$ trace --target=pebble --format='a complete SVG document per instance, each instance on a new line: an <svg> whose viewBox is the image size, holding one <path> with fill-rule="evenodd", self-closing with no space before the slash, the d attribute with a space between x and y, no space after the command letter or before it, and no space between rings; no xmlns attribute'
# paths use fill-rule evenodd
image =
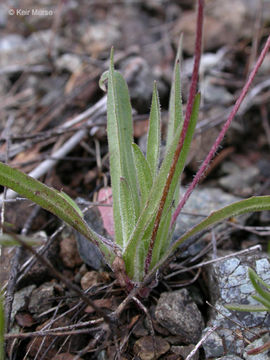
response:
<svg viewBox="0 0 270 360"><path fill-rule="evenodd" d="M204 324L202 316L197 306L190 296L187 288L172 292L165 292L161 294L155 311L155 315L158 322L170 332L171 334L181 336L183 343L188 344L196 343L200 339Z"/></svg>

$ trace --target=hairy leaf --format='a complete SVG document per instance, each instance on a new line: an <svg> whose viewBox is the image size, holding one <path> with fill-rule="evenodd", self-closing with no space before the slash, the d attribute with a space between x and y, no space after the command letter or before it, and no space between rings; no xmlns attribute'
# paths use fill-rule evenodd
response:
<svg viewBox="0 0 270 360"><path fill-rule="evenodd" d="M159 160L160 149L161 133L161 125L160 106L157 88L156 82L155 81L153 89L152 101L150 113L150 118L148 135L147 142L147 158L153 178L156 176L158 170Z"/></svg>
<svg viewBox="0 0 270 360"><path fill-rule="evenodd" d="M227 304L223 306L229 310L239 311L248 312L258 312L269 311L266 307L259 305L251 305L241 304L237 304L231 303L233 304Z"/></svg>
<svg viewBox="0 0 270 360"><path fill-rule="evenodd" d="M0 162L0 184L10 188L21 195L29 199L55 215L81 233L88 239L96 244L100 249L109 265L111 264L115 256L112 250L115 250L115 245L108 240L99 235L90 228L88 226L81 215L81 212L77 212L77 204L75 207L73 202L67 195L63 196L63 193L48 187L37 180L27 175L20 171Z"/></svg>
<svg viewBox="0 0 270 360"><path fill-rule="evenodd" d="M141 209L143 208L149 195L153 182L153 181L150 168L148 162L145 158L141 150L138 146L137 144L133 143L132 145L134 158L135 162L137 176L139 187L140 193Z"/></svg>
<svg viewBox="0 0 270 360"><path fill-rule="evenodd" d="M107 115L107 129L110 160L110 168L113 197L113 206L115 229L115 240L119 246L123 246L123 234L122 223L120 220L120 177L124 178L127 182L130 189L136 218L139 216L139 198L137 186L136 173L132 150L133 134L131 111L131 106L126 82L120 73L114 70L113 61L113 49L111 55L110 69L108 75ZM124 204L122 208L128 208Z"/></svg>
<svg viewBox="0 0 270 360"><path fill-rule="evenodd" d="M125 247L125 245L130 235L134 228L135 224L135 215L133 202L131 190L127 182L124 178L120 177L120 216L122 224L123 234L123 243Z"/></svg>
<svg viewBox="0 0 270 360"><path fill-rule="evenodd" d="M16 238L19 238L26 243L31 246L40 245L42 244L42 240L39 238L34 237L30 237L19 235L14 236L10 234L5 234L0 235L0 245L3 246L16 246L21 245L20 242L17 241Z"/></svg>
<svg viewBox="0 0 270 360"><path fill-rule="evenodd" d="M169 107L169 120L167 132L166 147L167 151L173 140L175 132L178 127L183 124L184 119L182 105L181 89L180 70L180 64L182 53L182 42L183 36L181 35L179 42L178 49L175 61L174 67L174 71L171 90L170 94Z"/></svg>

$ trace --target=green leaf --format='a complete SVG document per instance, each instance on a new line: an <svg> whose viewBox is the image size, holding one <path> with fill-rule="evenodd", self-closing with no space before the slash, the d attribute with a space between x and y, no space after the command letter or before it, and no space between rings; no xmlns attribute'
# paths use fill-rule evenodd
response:
<svg viewBox="0 0 270 360"><path fill-rule="evenodd" d="M123 233L123 237L124 247L129 237L135 226L135 214L132 196L131 191L127 182L124 178L120 177L120 213L122 225Z"/></svg>
<svg viewBox="0 0 270 360"><path fill-rule="evenodd" d="M156 81L154 83L151 108L150 113L149 129L148 133L147 144L147 160L153 177L154 179L158 171L159 161L160 150L161 132L161 125L160 106L157 88Z"/></svg>
<svg viewBox="0 0 270 360"><path fill-rule="evenodd" d="M270 312L270 302L266 299L260 296L254 295L252 295L252 298L256 300L266 307L268 312Z"/></svg>
<svg viewBox="0 0 270 360"><path fill-rule="evenodd" d="M58 194L64 198L74 209L83 219L83 217L84 216L81 210L74 200L67 194L62 191L58 192Z"/></svg>
<svg viewBox="0 0 270 360"><path fill-rule="evenodd" d="M269 289L270 289L270 285L268 284L260 278L252 268L249 268L248 270L248 274L251 281L256 281L263 285L265 287Z"/></svg>
<svg viewBox="0 0 270 360"><path fill-rule="evenodd" d="M149 195L153 182L153 181L150 168L148 162L145 158L140 148L139 148L137 144L133 143L132 146L135 163L138 182L139 186L141 201L141 209L143 208Z"/></svg>
<svg viewBox="0 0 270 360"><path fill-rule="evenodd" d="M254 288L257 292L268 304L269 305L266 305L263 301L263 305L267 306L270 308L270 292L266 291L260 286L259 282L263 282L262 281L253 269L249 268L248 272L250 280ZM258 301L262 302L261 300Z"/></svg>
<svg viewBox="0 0 270 360"><path fill-rule="evenodd" d="M167 210L166 214L162 217L158 231L156 239L153 250L152 258L150 266L150 270L152 268L154 264L156 264L161 257L161 256L171 243L171 239L172 233L170 233L170 226L172 214L172 208L173 210L172 206L171 208Z"/></svg>
<svg viewBox="0 0 270 360"><path fill-rule="evenodd" d="M31 246L41 245L42 244L42 240L38 238L19 235L14 236L9 234L4 234L0 235L0 245L3 246L19 246L21 245L20 242L19 242L15 239L18 238L25 242L26 243Z"/></svg>
<svg viewBox="0 0 270 360"><path fill-rule="evenodd" d="M110 160L110 169L113 197L113 208L115 228L115 240L119 246L123 246L123 233L122 224L119 220L120 216L120 178L123 177L127 182L131 192L136 219L139 215L139 197L136 176L136 171L132 152L133 132L131 106L126 82L120 73L114 70L113 61L113 49L111 53L110 69L108 75L107 115L107 129Z"/></svg>
<svg viewBox="0 0 270 360"><path fill-rule="evenodd" d="M143 276L143 269L135 269L135 263L139 262L133 258L139 253L135 250L140 245L144 238L144 242L149 244L151 235L147 240L145 237L145 231L151 223L154 225L153 220L156 214L160 201L173 158L175 150L179 140L181 131L180 125L177 129L174 139L167 153L156 178L153 182L153 185L145 206L141 213L134 230L127 245L123 250L123 256L125 261L127 273L133 279L135 272L141 274L140 279L136 278L135 281L141 281ZM170 207L173 200L173 195L178 183L178 180L183 170L190 145L196 125L200 100L199 94L195 99L189 127L182 151L180 155L170 190L167 200L167 204L164 211L166 211ZM167 245L171 242L167 238ZM145 245L143 249L148 248Z"/></svg>
<svg viewBox="0 0 270 360"><path fill-rule="evenodd" d="M232 304L225 305L223 306L229 310L232 310L246 312L261 312L268 311L268 309L263 306L259 305L252 305L240 304L236 304L232 303Z"/></svg>
<svg viewBox="0 0 270 360"><path fill-rule="evenodd" d="M105 92L107 91L106 86L107 85L105 85L108 79L109 75L109 71L108 70L104 72L103 73L100 78L99 82L99 86L101 89L102 90Z"/></svg>
<svg viewBox="0 0 270 360"><path fill-rule="evenodd" d="M109 240L99 235L90 228L88 226L84 220L71 199L67 200L68 195L62 196L64 194L47 186L20 171L0 162L0 184L10 188L21 195L27 198L49 211L68 224L85 236L89 240L95 243L100 249L105 259L110 266L115 258L113 251L115 247L113 243L109 244Z"/></svg>
<svg viewBox="0 0 270 360"><path fill-rule="evenodd" d="M176 250L185 240L194 235L210 227L211 226L228 218L240 215L246 213L266 210L270 210L270 196L258 196L236 202L221 209L211 213L208 217L192 228L188 231L176 241L174 243L168 250L164 255L160 261L154 267L151 271L151 273L155 272Z"/></svg>
<svg viewBox="0 0 270 360"><path fill-rule="evenodd" d="M180 38L176 57L174 67L174 71L171 90L170 94L169 107L169 120L167 132L166 147L167 152L173 140L176 130L180 125L182 126L184 119L182 105L181 89L180 68L180 64L182 53L182 40L183 36L181 34Z"/></svg>

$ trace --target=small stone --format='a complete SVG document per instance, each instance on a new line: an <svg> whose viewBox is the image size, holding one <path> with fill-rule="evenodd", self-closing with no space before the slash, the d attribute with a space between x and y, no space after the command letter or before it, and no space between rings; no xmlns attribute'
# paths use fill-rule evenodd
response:
<svg viewBox="0 0 270 360"><path fill-rule="evenodd" d="M204 80L202 81L201 86L202 96L205 102L210 103L208 104L223 105L227 105L231 103L233 99L233 95L227 91L225 87L219 86L212 84L212 79L210 76L206 76Z"/></svg>
<svg viewBox="0 0 270 360"><path fill-rule="evenodd" d="M33 325L35 322L31 314L27 313L18 313L16 316L16 321L19 326L25 328L33 326Z"/></svg>
<svg viewBox="0 0 270 360"><path fill-rule="evenodd" d="M140 319L137 323L135 327L134 328L133 332L134 336L138 338L142 337L147 336L149 332L148 331L144 325L142 319Z"/></svg>
<svg viewBox="0 0 270 360"><path fill-rule="evenodd" d="M43 284L34 290L32 293L28 307L30 312L34 314L39 314L46 311L50 309L52 305L51 300L55 295L55 284L51 282L48 282Z"/></svg>
<svg viewBox="0 0 270 360"><path fill-rule="evenodd" d="M15 293L14 300L12 305L11 320L13 323L13 320L18 311L24 310L26 307L30 297L33 291L36 287L36 285L30 285L28 286L23 288Z"/></svg>
<svg viewBox="0 0 270 360"><path fill-rule="evenodd" d="M162 355L166 353L170 348L170 347L169 343L162 338L160 337L145 336L136 341L134 345L134 351L136 355L138 355L141 360L152 360L157 359Z"/></svg>
<svg viewBox="0 0 270 360"><path fill-rule="evenodd" d="M76 55L74 54L65 54L63 55L57 59L56 64L56 66L58 70L66 70L72 73L73 73L79 70L82 65L81 59Z"/></svg>
<svg viewBox="0 0 270 360"><path fill-rule="evenodd" d="M240 197L229 194L225 192L218 188L210 188L204 187L199 189L195 189L183 209L183 212L187 212L187 214L183 213L176 222L176 226L174 236L174 241L185 232L198 223L204 218L199 215L208 216L211 212L219 209L241 199ZM181 195L186 191L182 186L180 190Z"/></svg>
<svg viewBox="0 0 270 360"><path fill-rule="evenodd" d="M171 292L166 292L162 293L158 302L156 309L155 314L157 321L171 333L175 335L179 335L182 337L182 341L186 344L196 343L200 339L202 331L204 326L204 322L201 314L197 306L190 296L186 289L180 289L182 290Z"/></svg>
<svg viewBox="0 0 270 360"><path fill-rule="evenodd" d="M81 286L83 290L87 290L88 289L94 285L96 285L100 280L100 275L98 272L94 271L90 271L85 274L84 275L81 280Z"/></svg>
<svg viewBox="0 0 270 360"><path fill-rule="evenodd" d="M259 175L259 170L258 168L253 166L249 166L248 168L244 169L239 169L232 174L224 177L220 178L218 182L224 189L228 191L238 195L243 196L251 195L253 192L253 188Z"/></svg>

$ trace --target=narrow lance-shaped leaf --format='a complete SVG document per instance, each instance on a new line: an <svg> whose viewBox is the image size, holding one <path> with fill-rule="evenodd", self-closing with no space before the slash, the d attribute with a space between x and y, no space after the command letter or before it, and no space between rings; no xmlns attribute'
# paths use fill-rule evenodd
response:
<svg viewBox="0 0 270 360"><path fill-rule="evenodd" d="M26 243L31 246L41 245L42 244L42 240L38 238L33 237L29 237L21 235L16 235L16 237L15 237L10 234L5 234L0 235L0 246L19 246L22 244L16 240L18 238L25 242Z"/></svg>
<svg viewBox="0 0 270 360"><path fill-rule="evenodd" d="M248 272L250 280L251 278L253 279L264 286L264 287L269 289L270 291L270 284L268 284L259 277L253 269L249 268Z"/></svg>
<svg viewBox="0 0 270 360"><path fill-rule="evenodd" d="M179 125L183 123L184 119L183 115L182 102L181 89L180 68L180 64L182 53L182 42L183 38L182 34L181 34L174 66L174 70L171 90L170 94L169 107L169 119L167 133L166 146L166 150L168 150L170 145L173 140L175 132Z"/></svg>
<svg viewBox="0 0 270 360"><path fill-rule="evenodd" d="M105 81L106 76L108 76L107 114L107 129L110 160L110 171L113 194L113 206L115 229L115 238L118 245L123 246L123 233L122 224L119 220L120 216L120 178L123 177L127 182L130 188L133 201L133 205L136 217L137 219L139 212L139 199L136 178L136 172L131 145L133 141L133 130L132 123L131 106L126 82L120 73L114 70L113 59L113 49L111 52L110 71L103 76L102 80Z"/></svg>
<svg viewBox="0 0 270 360"><path fill-rule="evenodd" d="M122 224L123 235L123 239L124 247L130 235L134 228L135 224L135 214L132 196L131 191L127 182L124 178L120 177L120 217Z"/></svg>
<svg viewBox="0 0 270 360"><path fill-rule="evenodd" d="M176 250L185 240L217 223L222 221L228 218L250 212L262 211L266 210L270 210L270 196L258 196L236 202L221 209L211 213L208 217L192 228L188 231L176 241L174 243L168 250L157 264L153 268L150 273L150 275L154 273Z"/></svg>
<svg viewBox="0 0 270 360"><path fill-rule="evenodd" d="M249 269L249 277L252 284L254 288L257 292L262 298L261 300L258 300L261 302L266 306L268 306L270 309L270 292L264 290L261 286L259 282L259 278L255 271L250 268ZM262 302L263 299L265 302ZM268 305L266 305L267 303Z"/></svg>
<svg viewBox="0 0 270 360"><path fill-rule="evenodd" d="M20 171L0 162L0 184L10 188L21 195L29 199L55 215L81 233L88 239L96 244L100 249L107 263L111 265L114 259L115 255L112 250L116 250L116 247L113 243L99 235L90 228L88 226L82 217L80 212L77 211L77 205L75 206L72 199L62 193L47 186Z"/></svg>
<svg viewBox="0 0 270 360"><path fill-rule="evenodd" d="M167 209L165 214L163 215L157 235L153 250L152 259L150 266L150 269L156 264L161 257L161 256L164 252L170 246L172 233L170 230L170 225L172 213L172 207L168 209Z"/></svg>
<svg viewBox="0 0 270 360"><path fill-rule="evenodd" d="M154 83L151 108L150 113L149 128L147 142L147 158L153 178L156 176L158 170L159 162L160 149L161 133L161 125L160 106L157 88L156 81Z"/></svg>
<svg viewBox="0 0 270 360"><path fill-rule="evenodd" d="M228 304L224 305L224 307L230 310L238 311L249 312L258 312L269 311L268 308L265 307L261 305L251 305L241 304L231 303L233 304Z"/></svg>
<svg viewBox="0 0 270 360"><path fill-rule="evenodd" d="M270 313L270 302L264 298L260 296L254 295L252 295L252 298L255 300L259 302L267 308L267 312L268 310Z"/></svg>
<svg viewBox="0 0 270 360"><path fill-rule="evenodd" d="M153 181L150 168L148 162L145 158L141 150L138 146L137 144L133 143L132 145L134 158L135 162L137 177L139 186L140 194L140 198L141 208L142 210L144 206L149 195L153 182Z"/></svg>

